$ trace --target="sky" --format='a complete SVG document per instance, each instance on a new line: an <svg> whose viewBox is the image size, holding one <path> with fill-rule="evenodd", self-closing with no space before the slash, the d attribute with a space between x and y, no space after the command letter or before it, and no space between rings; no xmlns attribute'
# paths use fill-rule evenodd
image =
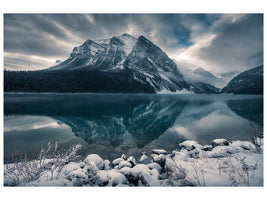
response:
<svg viewBox="0 0 267 200"><path fill-rule="evenodd" d="M146 37L161 48L171 58L190 67L201 67L211 72L216 74L241 71L258 66L263 63L263 14L4 14L4 68L10 70L38 70L54 66L57 60L63 61L68 58L73 48L80 45L88 39L104 39L120 35L124 33L128 33L136 37L142 35Z"/></svg>

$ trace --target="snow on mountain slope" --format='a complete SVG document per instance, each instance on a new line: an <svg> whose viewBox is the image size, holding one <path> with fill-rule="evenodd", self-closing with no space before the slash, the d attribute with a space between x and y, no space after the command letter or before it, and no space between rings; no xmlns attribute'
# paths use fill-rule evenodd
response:
<svg viewBox="0 0 267 200"><path fill-rule="evenodd" d="M97 40L94 41L90 40L85 41L82 45L74 48L68 59L48 69L49 70L81 70L92 71L92 73L108 73L108 76L112 76L116 73L122 72L127 75L123 79L125 82L125 78L133 83L133 79L139 86L139 88L153 87L155 93L205 93L208 87L208 93L212 93L213 88L206 85L200 84L196 85L186 81L184 77L180 72L175 62L169 58L167 54L149 40L143 36L136 38L124 32L124 34L107 39ZM99 82L105 82L105 80L99 80ZM148 91L144 88L144 91L139 91L141 92Z"/></svg>

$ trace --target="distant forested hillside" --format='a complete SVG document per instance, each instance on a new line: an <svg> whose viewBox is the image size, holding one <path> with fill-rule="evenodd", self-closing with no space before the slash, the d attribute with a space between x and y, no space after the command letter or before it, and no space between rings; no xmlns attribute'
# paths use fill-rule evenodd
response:
<svg viewBox="0 0 267 200"><path fill-rule="evenodd" d="M81 70L44 70L40 71L4 71L4 92L62 92L60 93L69 92L86 92L105 93L103 92L112 93L155 93L154 88L149 85L145 81L141 83L135 79L133 72L128 71L108 72ZM146 77L137 77L141 80Z"/></svg>

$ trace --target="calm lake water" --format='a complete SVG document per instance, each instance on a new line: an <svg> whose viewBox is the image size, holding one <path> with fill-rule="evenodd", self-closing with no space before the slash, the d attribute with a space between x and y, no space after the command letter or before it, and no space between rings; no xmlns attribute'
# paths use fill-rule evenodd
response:
<svg viewBox="0 0 267 200"><path fill-rule="evenodd" d="M53 144L58 143L59 150L63 151L76 144L81 144L82 148L79 153L83 156L92 153L98 154L105 159L113 159L119 157L124 153L128 155L133 155L139 158L141 152L145 151L150 154L153 148L162 148L170 152L177 148L178 144L186 140L195 140L202 144L210 144L213 139L222 138L230 140L250 140L253 135L252 127L262 134L263 118L263 96L235 95L133 95L93 94L4 94L4 162L8 163L25 157L32 158L36 157L41 148L46 146L49 142Z"/></svg>

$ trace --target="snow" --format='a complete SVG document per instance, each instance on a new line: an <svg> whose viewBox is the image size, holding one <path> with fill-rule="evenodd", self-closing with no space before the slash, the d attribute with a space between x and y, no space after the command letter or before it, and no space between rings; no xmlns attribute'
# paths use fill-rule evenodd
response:
<svg viewBox="0 0 267 200"><path fill-rule="evenodd" d="M218 146L228 146L229 144L229 142L227 140L223 139L216 139L212 141L212 145L213 147Z"/></svg>
<svg viewBox="0 0 267 200"><path fill-rule="evenodd" d="M91 154L89 155L84 159L84 163L88 164L86 165L91 165L95 167L95 168L102 169L104 168L104 164L103 160L99 155L95 154Z"/></svg>
<svg viewBox="0 0 267 200"><path fill-rule="evenodd" d="M150 170L155 169L159 172L161 171L162 167L157 163L151 163L147 164L147 165Z"/></svg>
<svg viewBox="0 0 267 200"><path fill-rule="evenodd" d="M112 162L112 165L115 166L121 164L119 163L125 160L122 158L116 158L118 159L114 159Z"/></svg>
<svg viewBox="0 0 267 200"><path fill-rule="evenodd" d="M250 142L246 141L234 141L229 145L232 147L237 148L235 149L241 148L247 150L254 150L254 151L256 150L256 146Z"/></svg>
<svg viewBox="0 0 267 200"><path fill-rule="evenodd" d="M132 156L128 156L130 157L126 160L129 162L134 164L135 166L136 164L136 159Z"/></svg>
<svg viewBox="0 0 267 200"><path fill-rule="evenodd" d="M99 170L97 173L97 175L99 179L97 180L99 180L99 184L100 186L104 186L108 184L109 183L109 179L110 179L108 175L108 171L103 170Z"/></svg>
<svg viewBox="0 0 267 200"><path fill-rule="evenodd" d="M145 164L151 163L152 159L153 158L146 156L148 155L142 155L139 160L140 163Z"/></svg>
<svg viewBox="0 0 267 200"><path fill-rule="evenodd" d="M23 162L19 165L9 164L4 165L4 185L37 186L133 186L263 186L263 154L253 143L246 141L237 141L229 142L229 146L225 146L225 139L215 139L216 144L222 144L222 146L202 145L195 141L186 141L179 144L179 149L172 151L171 155L162 149L153 149L151 157L143 154L138 164L134 157L123 154L121 158L113 159L112 166L109 160L104 160L96 154L91 154L86 157L83 162L70 162L63 164L61 168L58 168L51 158L44 160L44 168L39 168L40 172L36 177L25 182L25 178L28 171L23 171ZM39 161L30 161L31 165ZM21 168L14 168L18 165Z"/></svg>
<svg viewBox="0 0 267 200"><path fill-rule="evenodd" d="M107 176L108 176L110 180L109 181L109 186L115 186L121 184L123 184L127 182L127 180L124 175L116 170L112 169L114 170L108 170L107 172Z"/></svg>
<svg viewBox="0 0 267 200"><path fill-rule="evenodd" d="M132 166L130 162L127 161L123 161L119 163L118 169L120 169L124 167L131 167Z"/></svg>
<svg viewBox="0 0 267 200"><path fill-rule="evenodd" d="M157 92L157 94L194 94L194 92L186 90L187 89L178 90L174 92L170 91L165 88L161 89L163 90Z"/></svg>
<svg viewBox="0 0 267 200"><path fill-rule="evenodd" d="M127 57L130 52L131 52L137 41L137 38L134 37L127 34L122 34L124 35L119 36L119 39L122 40L123 44L124 42L124 50L126 54L125 57Z"/></svg>
<svg viewBox="0 0 267 200"><path fill-rule="evenodd" d="M177 146L179 146L179 149L185 149L189 151L194 149L198 147L199 148L200 148L203 146L199 144L195 141L192 141L188 140L186 141L185 141L181 143Z"/></svg>
<svg viewBox="0 0 267 200"><path fill-rule="evenodd" d="M148 156L144 155L141 156L139 161L142 162L147 159L148 159Z"/></svg>
<svg viewBox="0 0 267 200"><path fill-rule="evenodd" d="M104 160L104 169L107 170L111 169L111 164L109 160Z"/></svg>
<svg viewBox="0 0 267 200"><path fill-rule="evenodd" d="M158 154L167 154L167 151L163 149L154 149L153 148L152 153L160 155Z"/></svg>

